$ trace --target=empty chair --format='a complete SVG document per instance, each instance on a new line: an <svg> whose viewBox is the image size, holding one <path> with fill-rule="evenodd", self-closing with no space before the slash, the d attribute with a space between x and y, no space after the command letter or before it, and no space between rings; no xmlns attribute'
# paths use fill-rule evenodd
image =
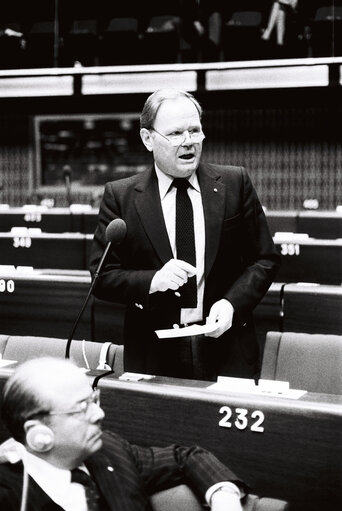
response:
<svg viewBox="0 0 342 511"><path fill-rule="evenodd" d="M312 52L314 57L320 57L337 56L342 54L342 38L341 34L342 26L342 5L338 6L332 1L331 5L319 7L316 11L311 27L311 42Z"/></svg>
<svg viewBox="0 0 342 511"><path fill-rule="evenodd" d="M2 359L15 360L20 363L36 357L49 356L64 358L67 340L58 338L27 336L20 336L0 335L0 349L2 349ZM100 343L88 341L73 340L70 351L70 357L79 367L86 367L90 369L110 369L114 370L115 376L120 376L123 372L123 346L110 343Z"/></svg>
<svg viewBox="0 0 342 511"><path fill-rule="evenodd" d="M66 65L73 65L77 62L84 66L90 66L95 64L98 57L98 44L97 23L97 19L81 19L79 20L74 20L71 24L69 31L64 35L63 42L63 60Z"/></svg>
<svg viewBox="0 0 342 511"><path fill-rule="evenodd" d="M342 335L296 333L290 332L267 332L261 372L261 379L288 381L291 388L300 389L318 393L342 394Z"/></svg>
<svg viewBox="0 0 342 511"><path fill-rule="evenodd" d="M260 32L263 19L262 13L260 11L252 10L247 10L243 11L234 11L231 16L224 24L222 28L222 40L223 52L225 60L250 59L260 58L261 52Z"/></svg>
<svg viewBox="0 0 342 511"><path fill-rule="evenodd" d="M152 16L144 33L142 42L143 50L143 63L169 63L176 62L177 60L180 47L180 18L171 14L169 15L162 15Z"/></svg>
<svg viewBox="0 0 342 511"><path fill-rule="evenodd" d="M27 67L52 67L54 63L55 35L55 25L53 21L40 21L33 24L26 36L26 57L25 59Z"/></svg>
<svg viewBox="0 0 342 511"><path fill-rule="evenodd" d="M139 48L138 19L133 17L122 17L118 18L112 18L109 22L102 35L100 45L100 65L126 65L139 63Z"/></svg>

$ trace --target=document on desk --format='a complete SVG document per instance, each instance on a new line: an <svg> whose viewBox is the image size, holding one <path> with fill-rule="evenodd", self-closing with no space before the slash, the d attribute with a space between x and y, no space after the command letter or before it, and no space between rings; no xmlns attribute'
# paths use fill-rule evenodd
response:
<svg viewBox="0 0 342 511"><path fill-rule="evenodd" d="M119 380L126 381L131 381L150 380L155 378L155 376L153 375L146 374L142 373L126 372L119 376Z"/></svg>
<svg viewBox="0 0 342 511"><path fill-rule="evenodd" d="M195 324L185 327L181 327L169 329L157 330L155 332L159 339L172 338L177 338L181 337L208 334L216 330L218 325L216 323L212 324L208 324L202 325Z"/></svg>
<svg viewBox="0 0 342 511"><path fill-rule="evenodd" d="M308 391L296 389L290 389L289 382L286 382L274 380L268 380L260 379L257 386L254 381L255 380L250 379L227 377L218 376L217 382L207 387L206 389L224 392L232 392L263 395L293 399L299 399Z"/></svg>

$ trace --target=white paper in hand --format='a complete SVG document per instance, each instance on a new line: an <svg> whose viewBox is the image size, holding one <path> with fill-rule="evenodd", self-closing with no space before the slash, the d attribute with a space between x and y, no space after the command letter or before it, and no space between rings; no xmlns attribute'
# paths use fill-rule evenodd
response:
<svg viewBox="0 0 342 511"><path fill-rule="evenodd" d="M217 328L217 323L212 324L208 324L202 325L194 324L186 327L158 330L155 331L159 339L170 338L177 338L181 337L199 335L208 334L215 331Z"/></svg>

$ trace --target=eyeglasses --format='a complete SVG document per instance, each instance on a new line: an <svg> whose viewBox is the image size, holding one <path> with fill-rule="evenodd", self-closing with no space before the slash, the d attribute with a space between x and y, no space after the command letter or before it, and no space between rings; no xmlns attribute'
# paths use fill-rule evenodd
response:
<svg viewBox="0 0 342 511"><path fill-rule="evenodd" d="M27 417L26 416L26 421L40 415L51 415L49 416L58 415L67 415L82 414L87 415L89 409L91 404L95 404L100 407L100 389L95 389L90 395L89 397L81 401L77 404L75 408L68 410L62 410L40 411L34 412Z"/></svg>
<svg viewBox="0 0 342 511"><path fill-rule="evenodd" d="M196 128L187 130L180 132L171 133L170 135L166 136L161 133L154 128L149 128L168 141L174 147L182 145L185 142L187 134L190 139L190 143L200 143L204 140L205 136L203 132L200 128Z"/></svg>

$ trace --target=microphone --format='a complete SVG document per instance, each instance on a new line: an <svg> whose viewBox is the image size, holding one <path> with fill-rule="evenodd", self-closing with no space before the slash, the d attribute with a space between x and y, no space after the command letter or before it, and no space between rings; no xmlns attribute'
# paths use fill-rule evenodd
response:
<svg viewBox="0 0 342 511"><path fill-rule="evenodd" d="M105 259L110 248L112 243L118 244L125 238L127 230L126 224L124 220L120 218L116 218L110 222L106 228L105 237L107 244L101 258L96 270L87 295L82 307L79 313L67 340L65 355L66 360L70 358L70 350L72 339L79 321L83 313L91 295L103 265Z"/></svg>
<svg viewBox="0 0 342 511"><path fill-rule="evenodd" d="M69 208L71 204L72 203L71 194L71 167L68 165L64 165L63 168L63 176L65 184L66 190L66 197Z"/></svg>

